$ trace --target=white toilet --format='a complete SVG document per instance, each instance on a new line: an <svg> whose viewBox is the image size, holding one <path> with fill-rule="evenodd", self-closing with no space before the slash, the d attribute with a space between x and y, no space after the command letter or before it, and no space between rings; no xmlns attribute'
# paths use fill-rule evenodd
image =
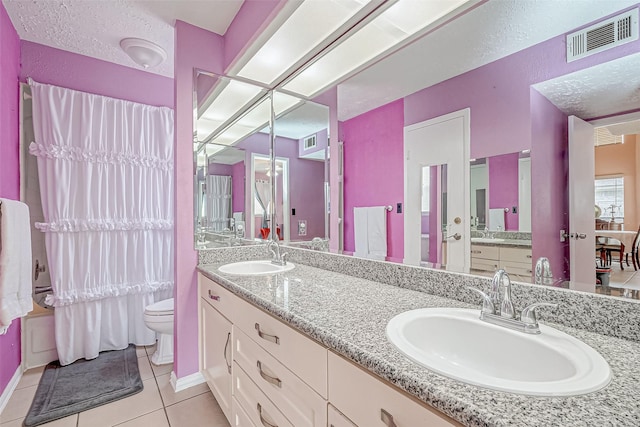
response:
<svg viewBox="0 0 640 427"><path fill-rule="evenodd" d="M144 313L144 320L147 327L159 334L156 350L151 358L151 362L157 365L167 364L173 362L173 353L174 313L174 299L171 298L157 302L146 307Z"/></svg>

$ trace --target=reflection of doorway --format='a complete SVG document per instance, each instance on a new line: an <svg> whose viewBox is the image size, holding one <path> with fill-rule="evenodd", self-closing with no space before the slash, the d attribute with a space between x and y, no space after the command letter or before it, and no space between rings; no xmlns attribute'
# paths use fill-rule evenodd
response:
<svg viewBox="0 0 640 427"><path fill-rule="evenodd" d="M569 206L570 216L569 220L571 237L569 238L571 258L570 262L571 276L571 287L575 289L593 292L595 288L594 268L595 242L595 223L593 213L595 197L595 142L594 133L596 128L605 127L619 127L623 129L634 129L633 122L637 123L636 129L640 132L640 113L632 113L593 121L588 123L574 117L570 117L569 128L569 185L570 197ZM630 224L627 228L631 230L637 230L637 224ZM635 204L638 197L636 192L634 200L629 202ZM639 180L636 172L636 182ZM640 152L635 155L640 157Z"/></svg>
<svg viewBox="0 0 640 427"><path fill-rule="evenodd" d="M252 153L251 167L250 218L248 230L252 239L267 237L261 233L261 229L266 228L271 229L269 214L272 202L271 184L271 162L268 156ZM280 231L279 237L287 242L290 238L289 219L289 162L287 158L276 158L275 184L275 206L277 227Z"/></svg>
<svg viewBox="0 0 640 427"><path fill-rule="evenodd" d="M447 269L454 271L468 271L470 262L470 245L469 226L470 210L469 179L469 161L470 109L465 109L406 127L404 132L405 184L404 198L405 202L404 227L404 264L420 265L422 236L422 201L421 192L423 185L423 169L427 167L446 165L446 181L439 189L446 188L446 198L434 198L446 202L446 211L440 214L441 221L433 227L438 232L439 240L447 243L441 246L443 252L441 256L442 261L446 259ZM441 194L432 176L429 188L436 189L434 194ZM430 213L439 212L434 209L430 206Z"/></svg>

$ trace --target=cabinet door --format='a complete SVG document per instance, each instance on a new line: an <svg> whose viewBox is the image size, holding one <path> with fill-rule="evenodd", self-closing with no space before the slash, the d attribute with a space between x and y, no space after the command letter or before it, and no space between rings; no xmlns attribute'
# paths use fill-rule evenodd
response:
<svg viewBox="0 0 640 427"><path fill-rule="evenodd" d="M254 425L249 416L240 405L234 397L233 400L232 406L233 412L233 419L231 423L232 427L255 427L255 423Z"/></svg>
<svg viewBox="0 0 640 427"><path fill-rule="evenodd" d="M362 369L345 360L341 357L329 352L329 401L334 406L354 423L361 427L377 426L400 427L415 427L419 426L440 427L462 426L460 424L434 409L418 403L410 397L392 388Z"/></svg>
<svg viewBox="0 0 640 427"><path fill-rule="evenodd" d="M201 303L201 316L202 322L201 333L203 374L212 392L228 420L231 420L232 376L231 372L232 364L232 324L215 309L207 303Z"/></svg>

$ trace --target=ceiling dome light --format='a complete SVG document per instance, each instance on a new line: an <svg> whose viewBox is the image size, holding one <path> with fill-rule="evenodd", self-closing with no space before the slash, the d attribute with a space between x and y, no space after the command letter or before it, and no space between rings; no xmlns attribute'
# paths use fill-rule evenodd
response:
<svg viewBox="0 0 640 427"><path fill-rule="evenodd" d="M132 60L146 69L157 66L165 60L167 56L166 51L156 44L146 40L134 38L125 38L120 41L121 48L130 56Z"/></svg>

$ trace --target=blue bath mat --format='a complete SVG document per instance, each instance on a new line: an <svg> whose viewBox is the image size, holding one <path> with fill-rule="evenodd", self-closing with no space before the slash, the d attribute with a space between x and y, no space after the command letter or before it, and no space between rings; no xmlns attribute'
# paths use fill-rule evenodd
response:
<svg viewBox="0 0 640 427"><path fill-rule="evenodd" d="M28 414L24 421L24 427L36 426L121 399L137 393L143 390L143 384L140 376L135 346L131 345L123 350L101 352L97 358L92 360L79 360L67 366L61 366L57 361L49 363L45 368Z"/></svg>

